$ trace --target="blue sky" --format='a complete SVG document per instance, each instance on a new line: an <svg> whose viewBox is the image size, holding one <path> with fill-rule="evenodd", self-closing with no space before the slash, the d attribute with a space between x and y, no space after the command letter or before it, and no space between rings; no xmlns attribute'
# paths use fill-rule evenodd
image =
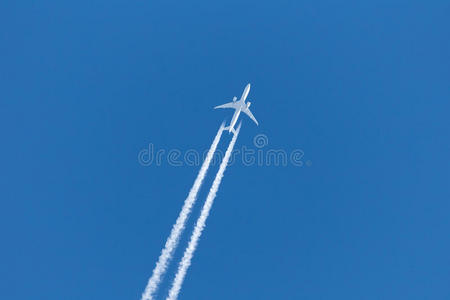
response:
<svg viewBox="0 0 450 300"><path fill-rule="evenodd" d="M157 149L207 150L222 120L231 118L231 111L215 111L211 108L241 94L246 83L251 82L252 111L261 124L257 127L243 115L243 126L235 148L252 147L254 135L265 134L270 141L265 149L302 150L310 166L245 166L238 161L227 169L198 249L179 298L183 299L449 299L450 207L450 125L448 117L450 109L450 5L448 1L276 1L183 1L3 1L0 5L0 61L1 195L2 268L0 284L3 299L139 299L162 247L200 167L139 164L138 153L152 143ZM210 170L190 222L197 214L218 166ZM161 288L160 298L165 297L176 266L172 264ZM175 258L179 258L188 239L185 235ZM225 135L219 147L224 150L231 137Z"/></svg>

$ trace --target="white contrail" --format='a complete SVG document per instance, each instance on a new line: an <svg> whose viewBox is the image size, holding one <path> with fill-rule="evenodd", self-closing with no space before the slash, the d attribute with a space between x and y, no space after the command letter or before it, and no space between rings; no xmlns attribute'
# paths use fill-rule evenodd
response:
<svg viewBox="0 0 450 300"><path fill-rule="evenodd" d="M200 237L205 226L205 223L208 216L220 184L229 159L240 129L240 124L228 147L215 178L199 217L197 221L188 245L185 251L182 259L179 264L178 270L166 300L176 300L184 280L187 270L191 264L191 260L196 249Z"/></svg>
<svg viewBox="0 0 450 300"><path fill-rule="evenodd" d="M169 262L178 243L180 235L181 235L185 227L186 221L192 209L192 207L196 200L198 191L202 183L221 137L224 126L224 124L222 123L216 135L198 174L196 179L185 201L181 211L175 223L172 228L171 232L160 255L152 274L142 295L142 300L148 300L153 299L153 297L158 288L160 281L166 270Z"/></svg>

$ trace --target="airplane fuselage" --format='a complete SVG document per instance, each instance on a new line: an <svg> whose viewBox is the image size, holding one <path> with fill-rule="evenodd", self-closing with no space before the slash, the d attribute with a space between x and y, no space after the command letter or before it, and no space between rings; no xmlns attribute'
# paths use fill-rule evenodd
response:
<svg viewBox="0 0 450 300"><path fill-rule="evenodd" d="M237 108L239 109L236 109L234 113L231 121L229 127L229 132L231 133L234 128L234 126L236 123L241 112L241 108Z"/></svg>
<svg viewBox="0 0 450 300"><path fill-rule="evenodd" d="M224 127L224 130L228 130L230 134L231 133L236 133L234 129L241 112L247 115L253 121L258 125L258 121L256 119L253 115L249 108L252 102L246 102L246 99L249 93L250 88L250 84L247 84L240 98L237 102L237 97L233 97L233 101L231 102L216 106L214 109L230 108L235 110L235 111L228 127Z"/></svg>
<svg viewBox="0 0 450 300"><path fill-rule="evenodd" d="M240 101L244 102L248 95L250 88L250 84L246 84L248 85L246 86L242 95Z"/></svg>
<svg viewBox="0 0 450 300"><path fill-rule="evenodd" d="M248 105L245 102L246 99L249 93L250 88L250 84L247 84L240 99L237 103L239 104L239 108L236 109L233 116L228 129L230 133L234 130L234 127L243 108L244 108Z"/></svg>

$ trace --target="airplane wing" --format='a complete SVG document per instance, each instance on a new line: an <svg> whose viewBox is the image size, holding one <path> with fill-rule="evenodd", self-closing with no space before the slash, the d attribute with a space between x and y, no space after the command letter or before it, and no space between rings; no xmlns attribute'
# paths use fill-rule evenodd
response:
<svg viewBox="0 0 450 300"><path fill-rule="evenodd" d="M248 115L248 117L249 117L258 125L259 125L258 122L251 112L247 107L245 110L242 110L244 113Z"/></svg>
<svg viewBox="0 0 450 300"><path fill-rule="evenodd" d="M228 103L214 107L214 109L221 108L236 108L236 106L235 102L232 102Z"/></svg>

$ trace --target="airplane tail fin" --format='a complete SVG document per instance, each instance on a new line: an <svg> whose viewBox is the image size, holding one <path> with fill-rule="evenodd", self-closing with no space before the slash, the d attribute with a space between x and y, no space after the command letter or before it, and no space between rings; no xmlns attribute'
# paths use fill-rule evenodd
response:
<svg viewBox="0 0 450 300"><path fill-rule="evenodd" d="M230 126L226 126L228 127L224 127L223 130L226 130L230 132L228 133L232 133L235 134L236 132L237 131L233 128L230 128Z"/></svg>
<svg viewBox="0 0 450 300"><path fill-rule="evenodd" d="M236 132L234 128L230 128L230 126L226 126L228 127L225 127L222 129L227 130L228 130L230 134L232 131L234 135Z"/></svg>
<svg viewBox="0 0 450 300"><path fill-rule="evenodd" d="M228 130L230 134L231 133L236 134L237 132L238 131L234 128L230 128L230 126L226 126L228 127L224 127L223 130ZM240 122L238 127L240 130L241 123L243 122Z"/></svg>

